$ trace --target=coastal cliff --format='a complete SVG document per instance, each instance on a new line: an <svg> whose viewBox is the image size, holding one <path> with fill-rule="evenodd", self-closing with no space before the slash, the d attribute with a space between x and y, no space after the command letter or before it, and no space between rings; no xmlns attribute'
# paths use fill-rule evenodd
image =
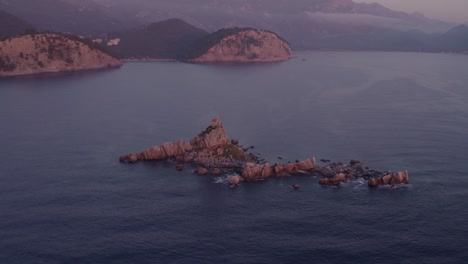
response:
<svg viewBox="0 0 468 264"><path fill-rule="evenodd" d="M288 43L276 34L272 32L250 28L232 28L220 30L200 40L189 54L186 60L190 62L201 63L230 62L269 62L288 60L292 55L291 47Z"/></svg>
<svg viewBox="0 0 468 264"><path fill-rule="evenodd" d="M0 42L0 76L8 76L23 75L52 72L64 72L119 67L123 64L115 58L77 36L66 35L57 33L45 33L43 34L31 34L9 38Z"/></svg>

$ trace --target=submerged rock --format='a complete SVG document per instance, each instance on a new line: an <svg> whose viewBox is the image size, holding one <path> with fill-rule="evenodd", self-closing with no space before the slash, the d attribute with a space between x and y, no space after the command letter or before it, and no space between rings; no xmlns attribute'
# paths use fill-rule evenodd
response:
<svg viewBox="0 0 468 264"><path fill-rule="evenodd" d="M185 165L184 163L180 163L176 166L176 170L181 171L184 169Z"/></svg>
<svg viewBox="0 0 468 264"><path fill-rule="evenodd" d="M195 174L200 175L204 175L208 174L209 171L205 168L198 168L195 172Z"/></svg>

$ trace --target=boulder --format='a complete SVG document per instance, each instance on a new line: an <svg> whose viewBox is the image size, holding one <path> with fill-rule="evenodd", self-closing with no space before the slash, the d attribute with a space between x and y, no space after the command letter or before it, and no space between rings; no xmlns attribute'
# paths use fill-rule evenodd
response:
<svg viewBox="0 0 468 264"><path fill-rule="evenodd" d="M215 168L211 170L211 174L216 175L218 175L222 174L222 173L221 169L217 168Z"/></svg>
<svg viewBox="0 0 468 264"><path fill-rule="evenodd" d="M233 186L238 185L242 179L240 176L236 175L237 176L230 176L228 179L228 183Z"/></svg>
<svg viewBox="0 0 468 264"><path fill-rule="evenodd" d="M369 179L368 182L368 186L371 187L376 187L380 185L390 185L403 184L407 184L409 183L409 179L408 172L406 169L405 171L388 174L381 177L374 177Z"/></svg>
<svg viewBox="0 0 468 264"><path fill-rule="evenodd" d="M203 168L198 168L195 172L196 175L204 175L208 174L208 170L207 169L202 167Z"/></svg>
<svg viewBox="0 0 468 264"><path fill-rule="evenodd" d="M330 185L330 179L328 178L324 178L320 180L319 183L319 184L324 185Z"/></svg>
<svg viewBox="0 0 468 264"><path fill-rule="evenodd" d="M177 163L176 170L181 171L184 169L185 164L183 163L179 163L178 165Z"/></svg>
<svg viewBox="0 0 468 264"><path fill-rule="evenodd" d="M138 161L138 156L135 154L129 154L131 155L127 155L121 156L119 157L119 161L123 163L136 163L134 162Z"/></svg>
<svg viewBox="0 0 468 264"><path fill-rule="evenodd" d="M330 185L337 186L341 184L339 183L346 182L347 180L347 178L345 174L341 173L337 174L334 177L330 178L325 178L320 181L319 180L319 184L326 185Z"/></svg>
<svg viewBox="0 0 468 264"><path fill-rule="evenodd" d="M243 167L242 177L247 180L255 180L267 178L272 176L273 174L273 169L269 163L261 164L252 163L248 163Z"/></svg>
<svg viewBox="0 0 468 264"><path fill-rule="evenodd" d="M274 167L274 171L276 176L282 176L294 174L300 171L308 171L314 169L316 165L316 161L315 158L310 158L303 161L301 161L294 163L290 163L286 164L276 163Z"/></svg>

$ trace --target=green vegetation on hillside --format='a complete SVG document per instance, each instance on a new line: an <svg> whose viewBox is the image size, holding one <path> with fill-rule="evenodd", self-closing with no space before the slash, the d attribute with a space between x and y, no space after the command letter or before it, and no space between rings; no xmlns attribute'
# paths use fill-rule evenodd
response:
<svg viewBox="0 0 468 264"><path fill-rule="evenodd" d="M229 36L234 35L240 32L251 30L260 31L260 30L254 28L247 27L243 28L235 27L233 28L227 28L221 29L201 39L181 56L178 58L184 60L188 60L193 59L199 57L208 52L208 50L216 45L223 39ZM259 45L258 40L254 39L255 38L251 38L247 40L247 44ZM267 30L261 30L262 31L274 34L281 40L289 44L288 42L279 36L275 33Z"/></svg>
<svg viewBox="0 0 468 264"><path fill-rule="evenodd" d="M119 45L108 47L122 58L155 58L174 59L179 57L181 53L188 49L197 41L210 33L193 26L180 19L171 19L140 27L124 32L109 34L107 39L120 38Z"/></svg>

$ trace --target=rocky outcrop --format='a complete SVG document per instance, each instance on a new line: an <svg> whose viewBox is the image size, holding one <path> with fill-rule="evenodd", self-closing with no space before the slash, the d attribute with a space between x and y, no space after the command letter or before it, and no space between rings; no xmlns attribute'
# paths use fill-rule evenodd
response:
<svg viewBox="0 0 468 264"><path fill-rule="evenodd" d="M337 186L351 179L363 178L367 180L369 187L376 187L379 185L386 185L407 184L409 183L407 170L400 172L393 173L376 171L363 166L362 162L355 160L351 160L349 164L344 164L340 162L332 163L322 167L318 166L314 168L314 172L324 177L319 182L320 185Z"/></svg>
<svg viewBox="0 0 468 264"><path fill-rule="evenodd" d="M285 164L277 163L273 166L268 163L262 164L248 163L243 167L242 177L247 180L258 180L267 178L275 176L277 177L295 174L302 172L304 174L310 173L315 167L316 163L315 158L311 158L300 162L292 163Z"/></svg>
<svg viewBox="0 0 468 264"><path fill-rule="evenodd" d="M246 162L255 162L258 158L251 154L247 154L243 149L233 144L223 127L219 119L213 119L210 126L198 135L190 140L190 144L181 140L173 142L168 142L164 143L160 146L155 146L145 150L140 153L135 153L119 157L121 162L133 163L139 160L163 160L172 159L182 163L189 163L196 166L215 169L218 168L242 168Z"/></svg>
<svg viewBox="0 0 468 264"><path fill-rule="evenodd" d="M388 174L381 177L375 177L368 180L368 185L371 187L376 187L380 185L391 185L393 186L397 184L407 184L409 183L409 179L408 172L406 169L405 171Z"/></svg>
<svg viewBox="0 0 468 264"><path fill-rule="evenodd" d="M0 76L10 76L52 72L57 72L76 71L117 67L123 65L120 61L99 49L89 42L76 36L67 35L55 33L47 33L43 34L32 34L15 37L10 38L0 42Z"/></svg>
<svg viewBox="0 0 468 264"><path fill-rule="evenodd" d="M223 29L201 40L187 60L191 62L202 63L231 62L264 62L281 61L289 59L292 55L291 48L289 44L275 33L267 31L249 28L234 28L230 29Z"/></svg>
<svg viewBox="0 0 468 264"><path fill-rule="evenodd" d="M172 160L177 162L176 170L184 170L184 164L190 164L198 168L194 173L198 175L218 175L224 172L230 172L234 171L241 174L228 177L228 183L232 186L238 185L242 180L249 181L254 181L289 175L319 175L323 177L318 183L328 186L337 186L351 179L362 178L368 180L368 186L373 187L383 185L408 184L408 171L393 173L376 171L363 166L362 162L353 159L347 164L339 162L330 163L324 166L319 166L314 157L292 163L277 163L273 165L250 153L246 152L254 147L242 148L237 140L230 140L219 119L213 119L210 126L187 143L181 140L173 142L168 142L147 149L142 152L121 156L119 160L125 163L134 163L140 160ZM293 189L298 189L299 185L292 185ZM330 160L321 159L322 163Z"/></svg>

